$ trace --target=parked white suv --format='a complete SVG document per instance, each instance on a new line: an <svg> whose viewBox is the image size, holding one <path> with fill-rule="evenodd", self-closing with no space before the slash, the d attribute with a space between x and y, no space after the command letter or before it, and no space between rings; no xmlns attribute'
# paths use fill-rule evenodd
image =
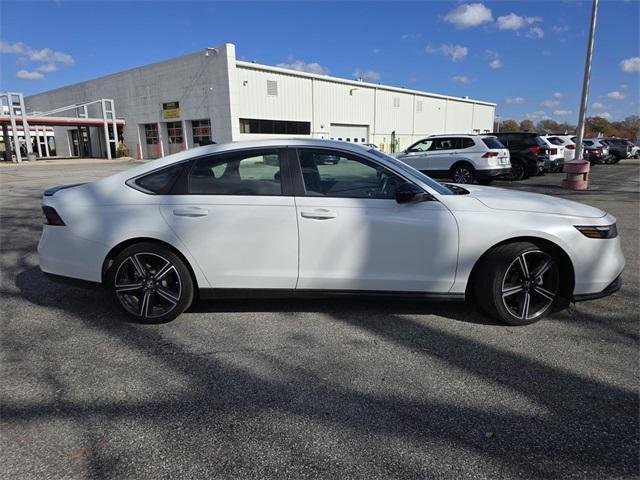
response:
<svg viewBox="0 0 640 480"><path fill-rule="evenodd" d="M542 141L546 143L547 149L546 149L550 165L548 170L552 173L556 173L562 171L565 159L565 148L558 140L553 140L547 136L541 136Z"/></svg>
<svg viewBox="0 0 640 480"><path fill-rule="evenodd" d="M487 185L494 179L507 176L511 172L510 155L509 151L495 136L489 135L432 135L415 143L403 151L396 154L396 158L419 170L433 177L450 178L456 183L473 183L475 179L481 184Z"/></svg>
<svg viewBox="0 0 640 480"><path fill-rule="evenodd" d="M551 143L555 145L564 147L564 161L566 162L571 161L575 159L575 141L573 140L571 135L548 135L543 137Z"/></svg>

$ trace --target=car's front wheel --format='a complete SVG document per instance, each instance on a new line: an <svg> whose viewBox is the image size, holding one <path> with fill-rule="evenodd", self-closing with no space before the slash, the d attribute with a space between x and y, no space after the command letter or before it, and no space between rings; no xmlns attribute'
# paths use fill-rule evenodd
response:
<svg viewBox="0 0 640 480"><path fill-rule="evenodd" d="M194 295L193 281L190 272L180 257L169 249L159 244L145 242L133 245L126 248L116 256L107 273L106 284L116 304L133 320L142 323L166 323L176 318L191 305Z"/></svg>
<svg viewBox="0 0 640 480"><path fill-rule="evenodd" d="M558 263L554 256L535 245L527 242L519 242L500 246L490 252L479 267L475 281L475 297L479 305L486 313L510 325L525 325L533 323L545 317L557 302L560 286L560 272Z"/></svg>

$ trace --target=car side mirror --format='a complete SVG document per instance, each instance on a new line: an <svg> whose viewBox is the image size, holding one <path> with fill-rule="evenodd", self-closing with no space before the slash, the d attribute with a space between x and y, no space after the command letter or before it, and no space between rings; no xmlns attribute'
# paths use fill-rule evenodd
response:
<svg viewBox="0 0 640 480"><path fill-rule="evenodd" d="M422 201L427 198L427 194L421 189L417 186L412 183L408 182L403 182L396 188L395 195L396 202L400 204L407 203Z"/></svg>

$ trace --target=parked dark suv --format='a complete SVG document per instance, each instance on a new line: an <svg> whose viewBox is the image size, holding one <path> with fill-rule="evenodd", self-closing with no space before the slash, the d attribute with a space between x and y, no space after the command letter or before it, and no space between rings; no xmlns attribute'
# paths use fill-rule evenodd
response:
<svg viewBox="0 0 640 480"><path fill-rule="evenodd" d="M621 159L625 159L629 157L631 153L631 147L626 139L622 138L614 137L602 138L601 141L604 141L609 147L610 154L613 158L613 163L618 163Z"/></svg>
<svg viewBox="0 0 640 480"><path fill-rule="evenodd" d="M510 150L511 174L510 178L514 180L520 180L548 171L550 167L549 158L547 154L548 147L546 143L541 139L537 133L529 132L500 132L490 134L495 136Z"/></svg>

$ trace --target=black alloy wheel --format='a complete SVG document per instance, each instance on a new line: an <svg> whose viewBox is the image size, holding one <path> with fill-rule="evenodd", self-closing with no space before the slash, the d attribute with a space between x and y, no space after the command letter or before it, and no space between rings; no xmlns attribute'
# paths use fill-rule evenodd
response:
<svg viewBox="0 0 640 480"><path fill-rule="evenodd" d="M108 273L108 286L117 305L131 318L140 323L164 323L172 320L181 314L193 301L193 282L189 271L180 258L168 249L156 244L138 244L126 249L117 256Z"/></svg>

